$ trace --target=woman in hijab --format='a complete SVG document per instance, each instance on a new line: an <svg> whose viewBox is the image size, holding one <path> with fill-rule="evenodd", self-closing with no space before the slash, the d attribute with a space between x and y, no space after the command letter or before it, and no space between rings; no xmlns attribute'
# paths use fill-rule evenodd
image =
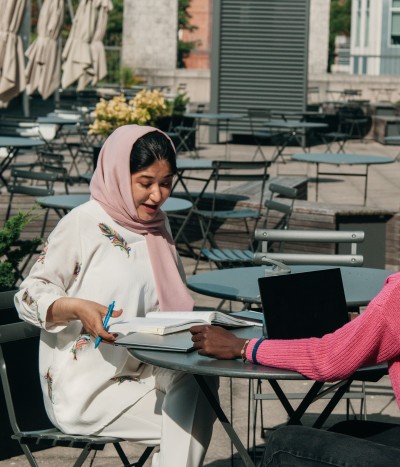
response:
<svg viewBox="0 0 400 467"><path fill-rule="evenodd" d="M166 216L160 209L170 194L176 167L176 155L171 141L165 134L152 127L129 125L119 128L104 142L90 187L91 199L65 216L50 235L42 253L15 297L15 304L22 319L42 328L40 348L40 376L47 413L52 423L65 433L116 436L124 439L151 445L160 445L160 452L153 455L152 466L201 466L211 437L214 415L192 376L143 364L130 355L126 349L111 345L117 336L103 329L103 320L109 304L115 300L115 308L110 321L146 315L150 311L173 311L193 310L193 301L185 285L183 269L175 248ZM102 340L97 349L94 344L99 336Z"/></svg>

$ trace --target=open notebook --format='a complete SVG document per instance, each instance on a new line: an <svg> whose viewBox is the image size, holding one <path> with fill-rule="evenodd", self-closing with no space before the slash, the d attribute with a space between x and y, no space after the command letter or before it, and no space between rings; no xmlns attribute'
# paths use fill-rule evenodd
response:
<svg viewBox="0 0 400 467"><path fill-rule="evenodd" d="M272 339L291 339L311 337L320 337L325 334L330 333L347 323L349 319L348 315L340 268L332 268L300 273L293 273L285 275L271 276L258 279L267 336Z"/></svg>

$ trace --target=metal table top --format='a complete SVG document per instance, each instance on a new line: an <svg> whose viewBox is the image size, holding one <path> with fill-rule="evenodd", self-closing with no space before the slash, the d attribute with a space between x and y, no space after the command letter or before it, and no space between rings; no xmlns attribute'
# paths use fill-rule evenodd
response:
<svg viewBox="0 0 400 467"><path fill-rule="evenodd" d="M184 115L188 117L199 119L220 120L228 120L241 119L246 117L248 116L244 114L232 113L203 113L191 112Z"/></svg>
<svg viewBox="0 0 400 467"><path fill-rule="evenodd" d="M269 268L265 266L256 266L252 267L232 268L207 272L191 276L187 280L187 287L193 291L201 294L218 298L249 303L261 304L257 279L264 276L264 271ZM371 268L355 267L340 267L342 276L346 302L348 306L363 306L368 304L378 293L381 289L386 278L394 272L391 271ZM292 273L303 272L330 268L333 266L290 266Z"/></svg>
<svg viewBox="0 0 400 467"><path fill-rule="evenodd" d="M358 154L349 154L347 153L343 154L321 153L310 153L306 154L300 153L296 153L292 155L292 159L297 161L315 163L337 164L358 165L366 165L385 164L394 162L393 158L385 156Z"/></svg>
<svg viewBox="0 0 400 467"><path fill-rule="evenodd" d="M68 211L90 200L90 194L70 194L68 195L59 195L37 198L37 202L43 207L63 210ZM187 200L173 197L169 197L161 208L165 212L176 212L190 209L192 207L192 203Z"/></svg>
<svg viewBox="0 0 400 467"><path fill-rule="evenodd" d="M327 123L317 122L312 122L292 120L284 121L286 120L271 120L263 123L263 126L270 128L296 129L320 129L329 127Z"/></svg>
<svg viewBox="0 0 400 467"><path fill-rule="evenodd" d="M16 148L31 147L43 145L45 144L42 140L38 140L30 138L22 137L16 137L0 136L0 147L12 147Z"/></svg>

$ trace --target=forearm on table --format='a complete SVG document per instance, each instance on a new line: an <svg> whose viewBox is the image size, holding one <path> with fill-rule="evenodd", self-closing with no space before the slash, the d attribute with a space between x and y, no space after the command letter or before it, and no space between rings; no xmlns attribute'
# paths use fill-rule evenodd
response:
<svg viewBox="0 0 400 467"><path fill-rule="evenodd" d="M380 316L372 317L372 311L364 316L359 317L341 328L334 333L326 335L321 338L300 339L292 340L266 340L261 343L253 356L257 339L253 339L249 344L246 350L246 358L252 361L256 360L259 364L297 371L308 377L323 381L333 381L347 377L360 367L391 360L399 353L399 340L395 337L386 320L377 312Z"/></svg>

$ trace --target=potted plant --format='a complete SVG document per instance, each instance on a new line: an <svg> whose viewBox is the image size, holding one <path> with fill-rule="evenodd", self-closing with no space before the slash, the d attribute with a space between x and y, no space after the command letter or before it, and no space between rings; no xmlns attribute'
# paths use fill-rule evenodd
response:
<svg viewBox="0 0 400 467"><path fill-rule="evenodd" d="M4 309L4 305L10 304L10 307L6 306L6 308L13 308L12 299L15 292L17 282L20 278L20 273L19 268L21 261L37 248L42 241L40 238L26 239L22 239L21 235L25 227L37 217L37 207L24 212L21 211L8 219L0 230L0 308ZM16 318L10 318L10 314L1 312L0 324L5 324L12 321Z"/></svg>

